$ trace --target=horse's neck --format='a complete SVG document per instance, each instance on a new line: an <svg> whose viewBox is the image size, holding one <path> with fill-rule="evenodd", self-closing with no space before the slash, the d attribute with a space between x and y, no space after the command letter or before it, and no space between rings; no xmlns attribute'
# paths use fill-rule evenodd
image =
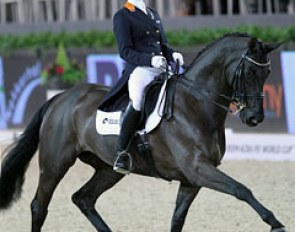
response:
<svg viewBox="0 0 295 232"><path fill-rule="evenodd" d="M219 94L226 95L230 97L232 96L232 80L235 75L236 68L241 58L242 53L245 52L248 45L248 38L245 37L239 38L226 37L204 50L194 61L188 70L184 74L185 77L189 79L198 86L205 91L213 92L214 94L210 96L213 97Z"/></svg>
<svg viewBox="0 0 295 232"><path fill-rule="evenodd" d="M232 67L230 70L232 70L230 74L227 71L230 57L233 57L232 51L230 48L221 45L222 46L215 46L201 54L193 63L183 76L189 79L194 83L196 87L194 91L198 92L202 92L205 94L197 94L200 95L196 98L203 99L204 105L208 110L205 112L214 117L219 120L218 124L223 124L227 113L224 109L211 102L217 102L227 107L229 104L228 100L220 97L217 95L226 95L231 97L232 93L232 89L229 83L228 77L234 75ZM238 57L237 55L234 56Z"/></svg>
<svg viewBox="0 0 295 232"><path fill-rule="evenodd" d="M237 63L239 57L240 59L240 54L246 45L246 39L241 40L237 40L230 38L225 38L203 52L192 64L185 74L185 76L193 81L199 85L204 86L204 88L209 88L213 91L223 92L228 89L230 81L229 79L233 76L235 70L228 67L234 64L235 59Z"/></svg>
<svg viewBox="0 0 295 232"><path fill-rule="evenodd" d="M218 49L222 49L220 48L216 48L216 51L210 51L203 53L200 57L196 59L189 69L185 74L186 77L191 80L195 83L204 87L212 89L214 86L211 85L216 82L216 88L218 85L218 87L225 82L224 76L225 62L225 54L221 54L223 53ZM214 55L218 53L219 55Z"/></svg>

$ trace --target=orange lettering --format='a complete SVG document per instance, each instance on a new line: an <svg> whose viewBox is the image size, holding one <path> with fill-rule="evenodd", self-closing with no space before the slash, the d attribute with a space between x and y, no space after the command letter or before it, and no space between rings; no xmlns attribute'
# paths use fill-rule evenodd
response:
<svg viewBox="0 0 295 232"><path fill-rule="evenodd" d="M264 93L266 97L264 101L264 109L266 109L268 107L275 112L277 118L281 117L282 105L282 101L283 91L282 86L281 84L276 87L275 85L271 84L265 84L264 89Z"/></svg>

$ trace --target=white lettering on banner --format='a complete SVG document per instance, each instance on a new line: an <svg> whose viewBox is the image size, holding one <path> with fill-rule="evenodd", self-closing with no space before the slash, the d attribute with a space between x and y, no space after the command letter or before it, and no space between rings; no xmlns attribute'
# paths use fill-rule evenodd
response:
<svg viewBox="0 0 295 232"><path fill-rule="evenodd" d="M234 145L228 145L227 147L227 151L230 152L241 152L245 153L250 152L265 153L284 154L289 154L293 151L294 147L293 145L287 145L283 146L277 145L252 145L248 144L246 145L240 145L242 146Z"/></svg>
<svg viewBox="0 0 295 232"><path fill-rule="evenodd" d="M286 160L295 161L295 135L285 134L236 134L229 130L226 130L226 139L227 143L226 150L225 159L233 159L238 160L242 159L265 160L281 161Z"/></svg>

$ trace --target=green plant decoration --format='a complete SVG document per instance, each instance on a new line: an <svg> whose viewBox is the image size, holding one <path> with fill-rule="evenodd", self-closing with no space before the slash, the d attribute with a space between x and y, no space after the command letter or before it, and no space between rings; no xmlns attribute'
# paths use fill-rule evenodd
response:
<svg viewBox="0 0 295 232"><path fill-rule="evenodd" d="M82 82L86 75L86 72L84 66L77 61L75 60L70 60L67 55L66 50L63 43L61 42L60 42L58 47L57 56L55 62L46 66L46 68L42 71L41 76L43 80L43 84L53 88L66 88L70 86ZM58 86L56 87L53 86Z"/></svg>
<svg viewBox="0 0 295 232"><path fill-rule="evenodd" d="M65 71L66 70L69 70L71 67L71 65L65 50L64 45L62 42L60 42L58 48L56 63L57 64L63 67Z"/></svg>

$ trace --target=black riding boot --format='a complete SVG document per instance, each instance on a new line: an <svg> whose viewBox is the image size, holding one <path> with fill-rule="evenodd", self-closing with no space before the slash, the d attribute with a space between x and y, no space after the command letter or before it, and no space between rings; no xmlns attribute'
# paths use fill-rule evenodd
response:
<svg viewBox="0 0 295 232"><path fill-rule="evenodd" d="M113 170L114 170L123 174L126 174L130 173L131 165L131 158L128 152L127 153L128 146L133 135L134 135L139 118L140 114L140 112L135 110L133 107L131 102L130 102L124 114L122 123L120 133L118 140L118 146L117 157L114 163Z"/></svg>

